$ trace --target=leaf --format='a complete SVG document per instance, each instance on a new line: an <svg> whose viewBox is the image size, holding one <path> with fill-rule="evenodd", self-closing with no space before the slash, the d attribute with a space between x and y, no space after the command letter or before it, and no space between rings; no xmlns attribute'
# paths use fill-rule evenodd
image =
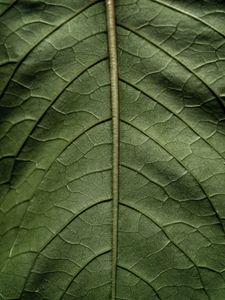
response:
<svg viewBox="0 0 225 300"><path fill-rule="evenodd" d="M0 269L0 299L68 299L102 300L106 299L153 300L224 300L225 288L225 184L225 141L224 102L225 50L224 3L219 0L180 1L176 0L116 0L116 19L117 59L115 50L116 42L113 36L115 30L112 6L114 1L87 0L65 1L5 0L0 3L0 72L1 76L0 125L0 184ZM117 84L119 88L119 113L114 109L117 99ZM119 192L119 211L117 211L117 198ZM120 113L119 137L117 130ZM117 82L117 66L119 71L119 79Z"/></svg>

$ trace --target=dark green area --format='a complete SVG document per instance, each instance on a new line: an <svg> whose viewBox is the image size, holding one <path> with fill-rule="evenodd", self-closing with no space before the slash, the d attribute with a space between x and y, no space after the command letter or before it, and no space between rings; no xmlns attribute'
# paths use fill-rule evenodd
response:
<svg viewBox="0 0 225 300"><path fill-rule="evenodd" d="M15 1L5 0L0 3L0 234L0 300L48 300L109 300L111 296L111 231L112 207L111 203L112 151L111 107L105 8L104 1L84 0L19 0ZM224 106L225 84L225 2L218 0L116 0L121 127L120 135L120 201L119 212L117 300L225 300L225 111Z"/></svg>

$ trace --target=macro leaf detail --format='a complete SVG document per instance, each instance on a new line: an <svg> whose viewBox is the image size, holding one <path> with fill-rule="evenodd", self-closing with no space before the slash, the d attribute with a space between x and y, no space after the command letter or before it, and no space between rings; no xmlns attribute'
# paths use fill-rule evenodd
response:
<svg viewBox="0 0 225 300"><path fill-rule="evenodd" d="M225 290L225 163L224 81L225 77L225 8L222 0L183 0L119 0L115 1L83 0L29 0L5 1L0 3L0 173L0 299L42 300L47 299L113 300L117 299L142 300L224 300ZM115 4L116 40L118 79L112 80L112 56L107 3ZM113 115L113 97L118 91L119 111ZM114 214L115 191L119 198L118 213ZM115 125L119 125L119 135L115 136ZM119 159L117 177L115 159ZM116 243L114 249L112 243L114 231ZM112 266L116 266L113 279ZM115 296L112 291L115 282Z"/></svg>

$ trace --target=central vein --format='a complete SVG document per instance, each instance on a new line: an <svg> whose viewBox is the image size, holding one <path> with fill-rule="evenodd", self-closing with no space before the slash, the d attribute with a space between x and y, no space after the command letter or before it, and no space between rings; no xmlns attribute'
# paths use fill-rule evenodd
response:
<svg viewBox="0 0 225 300"><path fill-rule="evenodd" d="M117 262L118 224L118 213L119 191L119 126L119 108L118 85L118 71L117 56L116 33L115 8L114 0L106 0L106 15L107 21L108 41L108 45L110 68L111 94L112 120L112 141L113 145L112 154L112 300L116 300L116 282Z"/></svg>

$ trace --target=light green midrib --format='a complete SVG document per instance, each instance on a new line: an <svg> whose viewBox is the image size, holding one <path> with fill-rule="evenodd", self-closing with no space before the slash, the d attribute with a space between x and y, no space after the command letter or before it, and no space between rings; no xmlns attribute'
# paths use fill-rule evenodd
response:
<svg viewBox="0 0 225 300"><path fill-rule="evenodd" d="M112 186L112 290L111 299L114 300L116 299L116 287L117 267L117 263L118 223L118 213L119 191L119 108L118 85L118 69L117 56L116 33L115 8L115 4L114 0L106 0L106 15L108 38L109 64L110 68L111 95L112 121Z"/></svg>

